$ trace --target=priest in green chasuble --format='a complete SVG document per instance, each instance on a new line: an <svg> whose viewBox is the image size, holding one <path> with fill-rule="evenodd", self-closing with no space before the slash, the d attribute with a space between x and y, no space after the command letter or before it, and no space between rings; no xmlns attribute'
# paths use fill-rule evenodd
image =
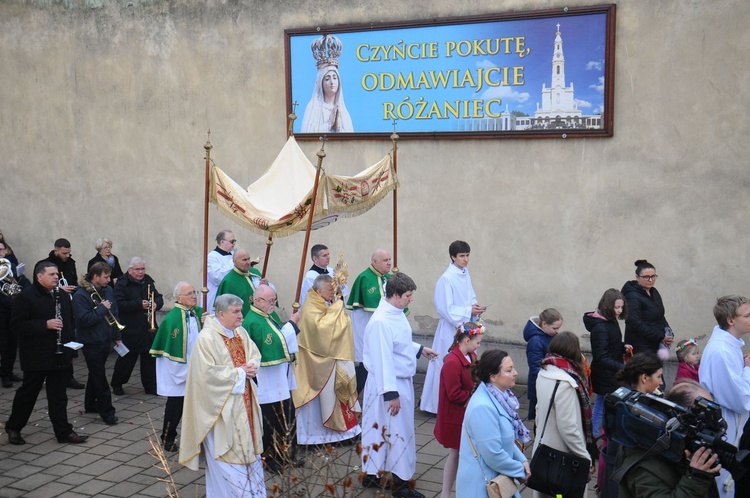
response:
<svg viewBox="0 0 750 498"><path fill-rule="evenodd" d="M243 300L243 316L247 316L252 302L252 297L257 286L261 284L268 284L267 280L263 278L260 271L252 266L253 261L248 251L239 248L234 254L232 258L234 266L224 277L218 287L216 295L231 294L238 296Z"/></svg>

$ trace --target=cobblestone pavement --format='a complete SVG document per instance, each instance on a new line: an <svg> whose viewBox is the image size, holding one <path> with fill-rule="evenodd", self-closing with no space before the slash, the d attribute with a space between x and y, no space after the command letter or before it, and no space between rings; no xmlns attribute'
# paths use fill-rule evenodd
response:
<svg viewBox="0 0 750 498"><path fill-rule="evenodd" d="M28 444L21 446L9 445L4 430L0 436L0 497L59 498L104 497L168 497L165 471L160 468L148 438L161 430L164 399L143 393L137 366L123 396L112 396L120 423L114 426L105 425L97 415L83 413L83 390L69 390L68 416L76 432L90 436L86 443L77 445L57 443L47 413L46 396L42 390L29 423L22 433ZM360 470L360 459L352 447L336 447L322 450L311 448L300 451L306 460L305 467L286 472L281 476L267 476L268 496L324 496L326 485L333 488L335 496L378 496L376 491L362 489L357 480ZM418 453L416 475L417 489L429 497L440 496L443 464L447 451L433 437L434 418L417 410L415 417ZM180 498L200 498L205 496L205 471L194 472L178 466L176 453L168 453L168 459L171 475ZM15 389L0 388L0 419L2 427L9 416ZM75 366L77 380L86 381L86 364L79 357ZM525 386L518 386L516 392L522 404L521 415L526 415ZM420 373L414 380L418 400L424 375ZM109 379L115 358L113 352L108 361ZM351 478L352 484L344 495L344 483ZM522 493L525 498L533 496L529 489Z"/></svg>

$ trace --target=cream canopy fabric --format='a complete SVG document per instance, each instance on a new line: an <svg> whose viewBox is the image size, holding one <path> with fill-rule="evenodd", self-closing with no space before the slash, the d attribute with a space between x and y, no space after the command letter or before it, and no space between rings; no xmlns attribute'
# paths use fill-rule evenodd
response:
<svg viewBox="0 0 750 498"><path fill-rule="evenodd" d="M307 215L311 201L316 169L303 153L293 136L291 136L267 172L245 190L217 166L211 169L210 200L215 203L221 212L251 230L266 235L282 237L307 228ZM398 185L390 154L353 177L326 174L324 168L320 176L313 221L313 229L321 228L335 222L338 218L358 216L370 209Z"/></svg>

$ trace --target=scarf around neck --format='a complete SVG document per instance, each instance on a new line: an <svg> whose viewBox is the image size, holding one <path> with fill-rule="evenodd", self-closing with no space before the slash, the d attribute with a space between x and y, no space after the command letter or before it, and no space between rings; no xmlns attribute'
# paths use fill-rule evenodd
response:
<svg viewBox="0 0 750 498"><path fill-rule="evenodd" d="M576 381L576 391L580 405L584 432L587 449L592 459L592 462L598 460L598 452L593 435L592 409L590 403L588 391L589 382L588 378L582 377L575 365L568 359L556 354L548 353L541 363L542 368L546 365L554 365L568 374Z"/></svg>
<svg viewBox="0 0 750 498"><path fill-rule="evenodd" d="M516 438L520 440L525 444L531 440L530 435L528 430L523 423L517 413L520 403L510 388L504 391L490 383L485 383L487 390L501 405L511 418L516 434Z"/></svg>

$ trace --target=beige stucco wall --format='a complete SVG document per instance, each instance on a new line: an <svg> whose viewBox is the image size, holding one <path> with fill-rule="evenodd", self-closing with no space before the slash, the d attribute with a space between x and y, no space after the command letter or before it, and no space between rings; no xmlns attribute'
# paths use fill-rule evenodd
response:
<svg viewBox="0 0 750 498"><path fill-rule="evenodd" d="M708 333L713 324L711 308L718 294L750 293L746 222L749 205L748 138L750 3L745 0L628 0L617 3L615 137L604 139L401 141L399 154L400 190L399 268L414 277L420 287L412 309L416 331L429 334L436 315L431 303L434 284L448 262L447 245L461 237L472 245L471 271L480 302L491 305L486 315L494 338L517 342L527 317L553 305L567 318L566 327L582 335L581 313L594 308L602 292L633 277L633 261L644 257L656 264L669 319L679 338ZM143 255L160 289L167 293L180 278L201 283L204 144L210 127L214 161L245 186L264 172L285 141L284 29L320 25L392 21L562 7L563 3L543 0L406 2L402 1L131 1L5 1L0 4L0 113L2 180L0 227L22 260L30 265L47 254L57 236L70 238L80 271L94 254L93 241L102 234L112 237L120 259ZM388 201L355 220L343 220L311 237L344 254L353 275L367 264L373 247L391 245L391 207ZM350 175L381 158L391 145L387 142L353 141L327 144L327 171ZM276 240L268 271L285 304L292 300L303 236ZM260 255L265 248L263 238L235 225L210 207L210 237L223 227L234 228L241 245ZM318 144L303 143L312 159ZM587 5L592 1L570 0L563 5Z"/></svg>

